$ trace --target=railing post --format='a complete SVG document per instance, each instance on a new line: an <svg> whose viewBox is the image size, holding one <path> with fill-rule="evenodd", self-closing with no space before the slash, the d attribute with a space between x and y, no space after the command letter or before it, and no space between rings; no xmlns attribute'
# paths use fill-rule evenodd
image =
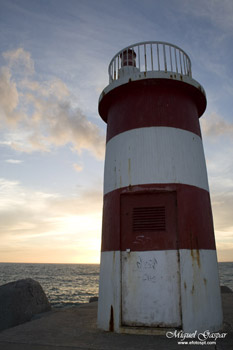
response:
<svg viewBox="0 0 233 350"><path fill-rule="evenodd" d="M148 71L154 72L158 71L158 72L162 71L166 72L170 71L179 74L187 76L192 77L191 68L191 64L190 60L188 56L183 50L176 46L165 42L159 42L153 41L151 42L142 42L126 48L122 50L117 54L113 58L110 63L108 71L109 73L109 81L111 82L117 80L123 76L120 71L123 66L127 66L131 65L139 70L139 72ZM122 58L124 55L124 63ZM132 54L135 57L131 57Z"/></svg>
<svg viewBox="0 0 233 350"><path fill-rule="evenodd" d="M166 55L165 44L163 44L163 48L164 60L164 64L165 72L167 72L167 68Z"/></svg>
<svg viewBox="0 0 233 350"><path fill-rule="evenodd" d="M139 72L141 70L140 67L140 45L138 45L138 60L139 68Z"/></svg>
<svg viewBox="0 0 233 350"><path fill-rule="evenodd" d="M183 74L182 67L181 54L180 50L179 52L179 56L180 64L181 74Z"/></svg>
<svg viewBox="0 0 233 350"><path fill-rule="evenodd" d="M151 50L151 64L152 72L154 70L153 67L153 55L152 44L150 44Z"/></svg>
<svg viewBox="0 0 233 350"><path fill-rule="evenodd" d="M169 46L170 60L171 71L173 71L172 57L171 52L171 46Z"/></svg>
<svg viewBox="0 0 233 350"><path fill-rule="evenodd" d="M160 64L159 51L159 46L157 42L157 55L158 67L158 71L160 71Z"/></svg>
<svg viewBox="0 0 233 350"><path fill-rule="evenodd" d="M177 60L176 47L175 49L175 57L176 69L176 73L178 73L178 69Z"/></svg>
<svg viewBox="0 0 233 350"><path fill-rule="evenodd" d="M147 64L146 51L146 44L144 44L144 54L145 68L146 73L147 71Z"/></svg>

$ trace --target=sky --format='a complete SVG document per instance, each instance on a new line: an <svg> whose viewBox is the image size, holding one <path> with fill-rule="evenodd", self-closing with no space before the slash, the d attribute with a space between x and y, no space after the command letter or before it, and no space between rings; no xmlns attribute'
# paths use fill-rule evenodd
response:
<svg viewBox="0 0 233 350"><path fill-rule="evenodd" d="M0 262L75 263L99 263L100 257L104 161L106 125L98 115L98 99L101 92L108 83L108 66L113 56L126 46L143 41L166 41L181 47L191 57L193 78L203 85L207 95L208 106L201 120L201 125L209 179L214 221L218 261L233 261L233 86L233 0L35 0L0 0L0 234Z"/></svg>

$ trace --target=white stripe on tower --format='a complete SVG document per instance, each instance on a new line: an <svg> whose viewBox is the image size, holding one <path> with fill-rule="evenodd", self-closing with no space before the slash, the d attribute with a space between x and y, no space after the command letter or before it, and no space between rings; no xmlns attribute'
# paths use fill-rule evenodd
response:
<svg viewBox="0 0 233 350"><path fill-rule="evenodd" d="M161 184L170 183L180 183L199 187L208 191L209 190L207 176L204 152L201 138L194 133L176 128L166 127L150 127L148 128L139 128L124 132L117 135L107 142L106 149L105 165L104 184L104 194L122 187L155 183Z"/></svg>

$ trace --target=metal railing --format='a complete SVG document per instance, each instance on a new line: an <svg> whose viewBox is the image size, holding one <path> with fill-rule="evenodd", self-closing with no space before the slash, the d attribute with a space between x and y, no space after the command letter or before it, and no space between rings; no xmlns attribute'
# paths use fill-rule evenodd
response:
<svg viewBox="0 0 233 350"><path fill-rule="evenodd" d="M143 73L148 72L171 72L175 74L179 74L187 76L192 78L191 65L191 61L189 57L183 50L176 46L172 44L164 42L152 41L148 41L134 44L125 48L117 53L110 62L108 71L110 83L115 80L120 78L121 71L123 67L133 67L132 72L138 71Z"/></svg>

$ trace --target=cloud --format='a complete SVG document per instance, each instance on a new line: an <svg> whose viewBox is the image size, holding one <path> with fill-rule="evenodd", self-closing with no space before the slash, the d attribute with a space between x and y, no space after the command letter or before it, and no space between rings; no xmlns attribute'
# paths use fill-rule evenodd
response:
<svg viewBox="0 0 233 350"><path fill-rule="evenodd" d="M20 164L24 161L21 160L13 159L8 159L4 161L11 164Z"/></svg>
<svg viewBox="0 0 233 350"><path fill-rule="evenodd" d="M64 82L57 78L47 81L41 81L33 79L34 64L29 53L20 48L14 51L9 51L3 54L9 65L1 67L0 86L0 119L5 127L5 142L9 142L13 149L23 152L43 151L41 152L49 151L55 147L59 147L70 144L72 149L80 153L84 150L89 150L97 159L103 159L104 154L105 138L98 126L91 122L79 108L73 108L70 99L70 94L68 89ZM20 64L24 66L21 78L17 75L20 69Z"/></svg>
<svg viewBox="0 0 233 350"><path fill-rule="evenodd" d="M102 202L103 198L102 189L96 188L91 188L89 189L81 190L73 196L58 196L50 199L48 202L50 210L60 216L87 216L88 218L89 213L96 214L101 214L102 206Z"/></svg>
<svg viewBox="0 0 233 350"><path fill-rule="evenodd" d="M222 232L224 231L229 233L231 236L232 241L233 239L233 222L232 218L233 198L233 187L227 191L223 192L214 192L211 196L214 215L215 229Z"/></svg>
<svg viewBox="0 0 233 350"><path fill-rule="evenodd" d="M34 63L29 52L26 51L22 48L18 48L18 49L10 51L4 52L3 55L8 64L9 68L13 69L15 68L17 72L17 73L32 74L34 73Z"/></svg>
<svg viewBox="0 0 233 350"><path fill-rule="evenodd" d="M57 101L61 100L62 102L63 98L69 97L69 91L67 87L64 82L57 78L53 78L52 80L48 81L39 82L31 79L25 78L25 79L21 81L21 83L22 87L34 93L37 97L37 98L40 96L44 98L54 98L55 95ZM27 96L30 97L30 94Z"/></svg>
<svg viewBox="0 0 233 350"><path fill-rule="evenodd" d="M232 261L233 247L233 222L232 218L233 198L233 190L232 169L232 165L227 164L225 157L221 157L222 162L218 162L218 157L222 155L220 151L220 155L217 155L216 163L213 162L212 166L216 169L212 172L214 172L210 180L211 201L212 205L215 232L217 251L218 249L218 257L220 261Z"/></svg>
<svg viewBox="0 0 233 350"><path fill-rule="evenodd" d="M78 172L81 172L83 170L83 166L80 164L78 164L74 163L73 165L74 169Z"/></svg>
<svg viewBox="0 0 233 350"><path fill-rule="evenodd" d="M80 191L75 195L65 196L58 193L53 193L38 191L32 189L24 186L18 181L10 181L0 177L0 190L1 194L0 211L0 234L1 240L0 255L3 259L6 253L6 261L17 261L27 260L27 256L30 255L29 261L39 261L50 262L59 261L60 255L64 256L64 261L71 262L85 262L88 257L80 257L84 251L89 255L90 261L98 261L100 245L101 227L102 191L96 188L87 190ZM61 252L57 255L54 251Z"/></svg>
<svg viewBox="0 0 233 350"><path fill-rule="evenodd" d="M208 117L201 119L201 124L203 133L207 136L214 137L225 135L233 136L233 123L231 123L227 121L219 115L218 115L214 113L208 116Z"/></svg>
<svg viewBox="0 0 233 350"><path fill-rule="evenodd" d="M24 186L18 181L11 181L0 177L0 190L1 194L0 211L1 222L0 231L0 235L6 234L14 231L17 227L17 232L20 232L24 234L29 230L33 234L46 232L49 227L59 231L60 222L66 218L71 217L76 217L92 215L101 213L102 203L102 191L97 188L85 190L81 190L74 195L66 196L56 193L37 191Z"/></svg>
<svg viewBox="0 0 233 350"><path fill-rule="evenodd" d="M203 17L207 20L211 21L215 25L223 29L228 31L229 35L232 35L231 32L233 28L232 15L233 17L233 5L232 0L205 0L207 1L199 0L191 0L189 1L182 1L181 11L187 14L191 14L199 18Z"/></svg>
<svg viewBox="0 0 233 350"><path fill-rule="evenodd" d="M12 79L12 75L10 69L7 67L1 67L0 70L0 119L5 125L5 123L9 125L10 126L15 125L21 118L20 114L16 112L16 109L18 105L19 101L19 95L16 84Z"/></svg>

